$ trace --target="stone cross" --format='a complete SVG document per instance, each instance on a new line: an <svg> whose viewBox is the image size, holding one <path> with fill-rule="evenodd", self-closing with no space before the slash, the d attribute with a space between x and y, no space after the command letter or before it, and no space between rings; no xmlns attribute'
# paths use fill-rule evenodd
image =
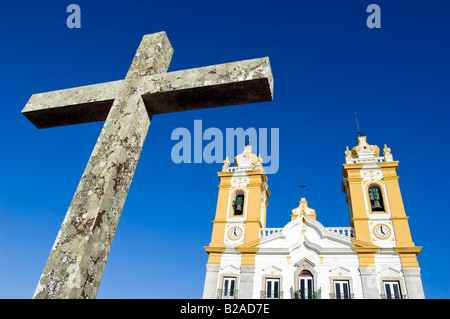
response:
<svg viewBox="0 0 450 319"><path fill-rule="evenodd" d="M156 114L266 101L272 101L273 80L268 57L166 73L174 51L165 32L144 35L124 80L110 82L32 95L22 112L37 128L45 128L98 121L105 122L53 246L33 297L38 298L95 298L119 220L152 117Z"/></svg>

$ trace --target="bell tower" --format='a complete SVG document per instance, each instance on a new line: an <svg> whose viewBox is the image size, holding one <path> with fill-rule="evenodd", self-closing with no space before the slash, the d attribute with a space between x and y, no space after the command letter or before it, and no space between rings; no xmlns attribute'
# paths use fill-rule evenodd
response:
<svg viewBox="0 0 450 319"><path fill-rule="evenodd" d="M260 229L266 227L266 208L268 204L267 199L270 195L267 178L262 166L262 158L252 153L252 148L250 144L245 146L243 152L235 157L234 162L235 166L231 167L227 156L222 169L218 174L220 180L218 197L215 217L213 224L212 236L209 245L204 247L209 256L203 298L216 298L219 280L220 265L226 263L226 258L235 258L237 253L241 259L240 280L236 285L240 285L239 290L240 298L251 298L254 269L254 260L257 249L252 244L259 240ZM250 281L244 278L252 277ZM250 287L245 287L246 283Z"/></svg>
<svg viewBox="0 0 450 319"><path fill-rule="evenodd" d="M422 247L416 247L412 239L407 216L404 207L399 185L397 171L399 162L394 160L390 149L385 144L382 157L378 156L380 151L377 145L371 145L367 143L366 136L358 136L358 145L345 151L345 163L343 167L343 178L342 189L345 194L349 209L350 221L354 231L354 238L355 250L359 256L362 273L376 267L375 255L382 248L392 248L398 253L401 260L403 274L410 298L423 298L423 290L420 275L420 270L417 258Z"/></svg>

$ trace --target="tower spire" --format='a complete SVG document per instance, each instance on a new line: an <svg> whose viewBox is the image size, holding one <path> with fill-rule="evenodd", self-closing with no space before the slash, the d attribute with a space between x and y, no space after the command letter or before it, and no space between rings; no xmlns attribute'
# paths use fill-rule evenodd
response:
<svg viewBox="0 0 450 319"><path fill-rule="evenodd" d="M356 126L357 124L358 133L358 137L362 136L361 135L361 133L358 122L356 112L355 112Z"/></svg>
<svg viewBox="0 0 450 319"><path fill-rule="evenodd" d="M303 198L305 198L304 193L304 189L308 186L302 183L299 187L301 188L301 197L303 201Z"/></svg>

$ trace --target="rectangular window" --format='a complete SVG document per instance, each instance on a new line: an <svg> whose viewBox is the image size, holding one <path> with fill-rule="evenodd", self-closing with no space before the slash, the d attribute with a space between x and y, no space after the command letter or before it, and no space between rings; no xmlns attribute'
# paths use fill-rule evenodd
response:
<svg viewBox="0 0 450 319"><path fill-rule="evenodd" d="M345 280L335 280L334 283L334 287L335 291L334 296L335 299L351 299L350 291L349 287L349 281Z"/></svg>
<svg viewBox="0 0 450 319"><path fill-rule="evenodd" d="M223 281L222 298L235 298L235 297L236 290L235 292L236 285L236 277L224 277Z"/></svg>
<svg viewBox="0 0 450 319"><path fill-rule="evenodd" d="M266 299L279 299L280 297L280 279L278 278L267 278L266 281Z"/></svg>
<svg viewBox="0 0 450 319"><path fill-rule="evenodd" d="M399 282L397 281L384 281L383 284L384 284L385 294L385 298L388 299L402 299L402 297Z"/></svg>

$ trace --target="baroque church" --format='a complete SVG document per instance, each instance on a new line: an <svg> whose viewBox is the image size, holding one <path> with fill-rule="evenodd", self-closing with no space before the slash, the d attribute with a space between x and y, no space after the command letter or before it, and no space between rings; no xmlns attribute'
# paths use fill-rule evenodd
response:
<svg viewBox="0 0 450 319"><path fill-rule="evenodd" d="M315 210L309 206L305 198L301 198L298 206L292 210L291 220L282 228L266 228L266 213L270 192L266 175L262 166L262 158L252 154L251 145L245 146L243 153L235 157L233 167L227 159L218 175L220 180L216 212L210 245L204 247L209 256L207 264L203 298L212 299L236 298L244 299L419 299L424 297L419 265L417 259L422 247L416 247L412 239L399 187L397 171L399 161L394 161L390 149L385 145L382 157L378 147L367 143L365 136L359 136L357 146L346 150L342 187L349 209L350 227L324 227L318 220Z"/></svg>

